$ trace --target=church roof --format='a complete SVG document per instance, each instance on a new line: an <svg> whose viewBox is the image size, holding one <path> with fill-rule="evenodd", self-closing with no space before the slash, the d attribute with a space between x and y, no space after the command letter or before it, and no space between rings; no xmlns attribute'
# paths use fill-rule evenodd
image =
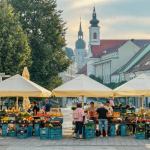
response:
<svg viewBox="0 0 150 150"><path fill-rule="evenodd" d="M75 48L78 49L85 49L86 45L84 40L80 38L76 41L75 46Z"/></svg>
<svg viewBox="0 0 150 150"><path fill-rule="evenodd" d="M99 56L103 54L103 51L108 51L110 53L114 52L116 50L122 45L129 40L100 40L100 45L92 45L92 53L94 58L98 58ZM132 39L131 41L135 43L140 49L142 47L146 44L150 44L150 40L140 39L136 40Z"/></svg>
<svg viewBox="0 0 150 150"><path fill-rule="evenodd" d="M110 48L114 47L118 45L120 45L127 41L128 40L111 40L107 39L109 40L100 40L100 45L92 45L92 49L93 57L96 58L100 56L100 54L104 53L102 52Z"/></svg>
<svg viewBox="0 0 150 150"><path fill-rule="evenodd" d="M71 48L65 47L65 50L68 58L71 59L72 59L72 58L74 55L73 50Z"/></svg>
<svg viewBox="0 0 150 150"><path fill-rule="evenodd" d="M79 70L76 74L82 74L87 75L87 63L84 67Z"/></svg>

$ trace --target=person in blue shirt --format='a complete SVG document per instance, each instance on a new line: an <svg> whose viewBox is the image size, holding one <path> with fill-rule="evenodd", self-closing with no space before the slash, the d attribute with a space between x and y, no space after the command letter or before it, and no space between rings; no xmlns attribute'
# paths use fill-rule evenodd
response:
<svg viewBox="0 0 150 150"><path fill-rule="evenodd" d="M44 106L45 113L49 112L52 106L49 102L49 100L46 100L45 103L45 108Z"/></svg>

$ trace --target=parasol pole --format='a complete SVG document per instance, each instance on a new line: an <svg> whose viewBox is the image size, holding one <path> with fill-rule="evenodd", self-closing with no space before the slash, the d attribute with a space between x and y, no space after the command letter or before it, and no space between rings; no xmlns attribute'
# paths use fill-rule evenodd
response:
<svg viewBox="0 0 150 150"><path fill-rule="evenodd" d="M144 96L142 96L142 108L144 108Z"/></svg>
<svg viewBox="0 0 150 150"><path fill-rule="evenodd" d="M84 110L84 96L82 96L82 107Z"/></svg>
<svg viewBox="0 0 150 150"><path fill-rule="evenodd" d="M16 98L16 109L18 109L18 95Z"/></svg>

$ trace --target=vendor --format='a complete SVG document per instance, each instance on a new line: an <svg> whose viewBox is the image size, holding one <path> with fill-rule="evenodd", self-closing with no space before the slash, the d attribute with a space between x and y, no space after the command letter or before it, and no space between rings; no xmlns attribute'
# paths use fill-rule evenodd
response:
<svg viewBox="0 0 150 150"><path fill-rule="evenodd" d="M37 115L38 110L39 112L39 106L38 108L37 103L35 99L33 102L33 107L34 105L33 110L33 114L36 115Z"/></svg>
<svg viewBox="0 0 150 150"><path fill-rule="evenodd" d="M95 120L96 108L94 106L94 102L91 102L90 105L91 105L88 109L89 114L90 118L90 120Z"/></svg>
<svg viewBox="0 0 150 150"><path fill-rule="evenodd" d="M113 114L113 109L110 105L110 102L108 100L106 103L105 109L107 109L109 113L109 116L112 116Z"/></svg>
<svg viewBox="0 0 150 150"><path fill-rule="evenodd" d="M50 111L52 106L49 102L48 98L45 102L45 107L43 109L45 112L46 113Z"/></svg>
<svg viewBox="0 0 150 150"><path fill-rule="evenodd" d="M110 102L110 104L109 104L111 107L114 106L114 97L111 97Z"/></svg>

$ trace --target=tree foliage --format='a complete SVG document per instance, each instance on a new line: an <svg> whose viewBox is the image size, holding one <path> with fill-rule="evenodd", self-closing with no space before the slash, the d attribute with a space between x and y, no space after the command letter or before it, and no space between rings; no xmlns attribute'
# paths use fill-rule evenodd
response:
<svg viewBox="0 0 150 150"><path fill-rule="evenodd" d="M16 13L20 13L20 22L22 25L23 29L27 32L28 38L30 44L33 63L30 70L29 69L31 76L31 80L45 87L46 88L51 90L62 83L62 79L59 77L59 73L65 71L71 63L69 59L66 58L66 54L63 48L65 45L65 37L64 39L66 29L65 28L65 22L62 20L61 15L62 11L58 10L57 9L56 1L54 0L9 0L9 1L15 9Z"/></svg>
<svg viewBox="0 0 150 150"><path fill-rule="evenodd" d="M7 74L12 75L19 73L21 73L24 67L25 66L26 66L30 67L32 63L30 54L31 52L27 39L27 35L24 33L20 23L19 22L19 14L15 14L14 15L12 6L7 4L7 0L1 0L0 3L0 72L3 72Z"/></svg>
<svg viewBox="0 0 150 150"><path fill-rule="evenodd" d="M112 89L114 89L118 87L127 82L128 81L123 81L116 83L112 82L107 84L104 84L106 86ZM100 77L96 77L95 75L90 75L89 77L97 81L98 82L103 84L103 81Z"/></svg>

